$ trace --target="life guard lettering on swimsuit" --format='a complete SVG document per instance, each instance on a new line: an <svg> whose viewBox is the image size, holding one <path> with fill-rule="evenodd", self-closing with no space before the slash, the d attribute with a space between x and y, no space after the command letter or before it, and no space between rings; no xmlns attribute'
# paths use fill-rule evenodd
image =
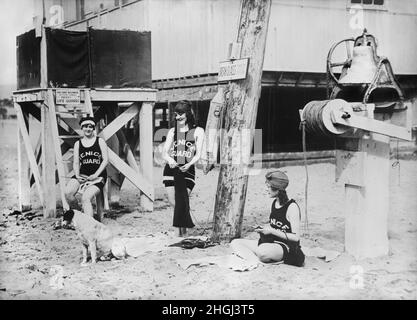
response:
<svg viewBox="0 0 417 320"><path fill-rule="evenodd" d="M76 89L56 89L56 104L66 105L69 104L76 104L76 105L81 103L80 90Z"/></svg>
<svg viewBox="0 0 417 320"><path fill-rule="evenodd" d="M193 142L187 141L184 139L179 139L181 140L174 141L170 152L170 156L174 158L175 156L178 157L185 157L189 159L189 158L193 157L195 149L196 149L195 145ZM187 148L177 148L181 146L185 146Z"/></svg>
<svg viewBox="0 0 417 320"><path fill-rule="evenodd" d="M270 220L270 224L277 227L278 229L283 230L288 230L290 229L288 225L284 224L280 221L276 220L275 218L271 218Z"/></svg>
<svg viewBox="0 0 417 320"><path fill-rule="evenodd" d="M220 62L220 65L218 75L218 82L234 80L245 79L247 75L247 73L249 62L249 58L243 58L245 59L240 59L228 61Z"/></svg>
<svg viewBox="0 0 417 320"><path fill-rule="evenodd" d="M81 160L81 164L101 164L101 159L102 157L100 153L98 152L88 151L83 153L82 152L79 156L80 160ZM96 157L95 159L89 158L85 159L83 159L87 157Z"/></svg>

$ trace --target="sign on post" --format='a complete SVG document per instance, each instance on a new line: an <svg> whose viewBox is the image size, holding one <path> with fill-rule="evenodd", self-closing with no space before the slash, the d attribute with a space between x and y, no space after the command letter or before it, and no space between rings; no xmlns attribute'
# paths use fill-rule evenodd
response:
<svg viewBox="0 0 417 320"><path fill-rule="evenodd" d="M232 60L228 61L220 62L220 64L218 76L218 82L234 80L246 79L248 68L249 62L249 58L244 58L242 59Z"/></svg>
<svg viewBox="0 0 417 320"><path fill-rule="evenodd" d="M72 105L70 104L76 105L81 103L80 90L76 89L56 89L56 104L63 105Z"/></svg>

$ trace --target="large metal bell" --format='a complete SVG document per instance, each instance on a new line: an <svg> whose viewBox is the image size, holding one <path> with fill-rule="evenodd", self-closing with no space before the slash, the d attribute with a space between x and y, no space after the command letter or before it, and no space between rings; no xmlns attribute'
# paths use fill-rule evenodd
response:
<svg viewBox="0 0 417 320"><path fill-rule="evenodd" d="M339 81L339 83L344 84L360 84L364 83L367 84L371 83L375 76L377 69L377 63L374 59L373 47L369 46L354 46L353 49L352 62L350 67L347 71L346 75L342 77Z"/></svg>

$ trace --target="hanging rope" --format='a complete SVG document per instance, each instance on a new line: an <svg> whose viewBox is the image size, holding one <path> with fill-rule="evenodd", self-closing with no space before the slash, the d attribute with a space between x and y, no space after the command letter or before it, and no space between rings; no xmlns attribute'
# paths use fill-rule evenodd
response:
<svg viewBox="0 0 417 320"><path fill-rule="evenodd" d="M304 107L303 112L304 122L305 122L304 126L306 131L315 135L323 135L330 136L332 135L329 131L325 126L323 122L323 111L326 106L328 102L326 99L322 101L313 101L309 103Z"/></svg>
<svg viewBox="0 0 417 320"><path fill-rule="evenodd" d="M309 179L307 162L306 149L306 121L304 120L300 122L300 128L302 132L302 143L303 153L305 172L306 176L305 185L304 196L305 200L304 213L303 234L304 235L308 235L309 233L308 212L308 189Z"/></svg>
<svg viewBox="0 0 417 320"><path fill-rule="evenodd" d="M399 152L399 139L397 139L396 152L396 161L392 164L392 168L394 168L398 167L398 184L400 187L400 169Z"/></svg>

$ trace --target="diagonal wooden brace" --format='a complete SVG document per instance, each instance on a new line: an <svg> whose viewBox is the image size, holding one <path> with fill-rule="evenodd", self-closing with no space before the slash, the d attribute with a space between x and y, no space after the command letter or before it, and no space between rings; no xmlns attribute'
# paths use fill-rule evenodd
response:
<svg viewBox="0 0 417 320"><path fill-rule="evenodd" d="M115 152L108 148L109 162L117 169L130 181L138 188L152 201L154 201L153 185L149 183L141 173L137 172L121 159Z"/></svg>
<svg viewBox="0 0 417 320"><path fill-rule="evenodd" d="M29 136L26 126L23 114L21 107L18 103L14 103L20 131L23 138L31 169L33 173L35 178L35 182L39 197L42 207L44 204L44 200L42 192L41 182L39 170Z"/></svg>

